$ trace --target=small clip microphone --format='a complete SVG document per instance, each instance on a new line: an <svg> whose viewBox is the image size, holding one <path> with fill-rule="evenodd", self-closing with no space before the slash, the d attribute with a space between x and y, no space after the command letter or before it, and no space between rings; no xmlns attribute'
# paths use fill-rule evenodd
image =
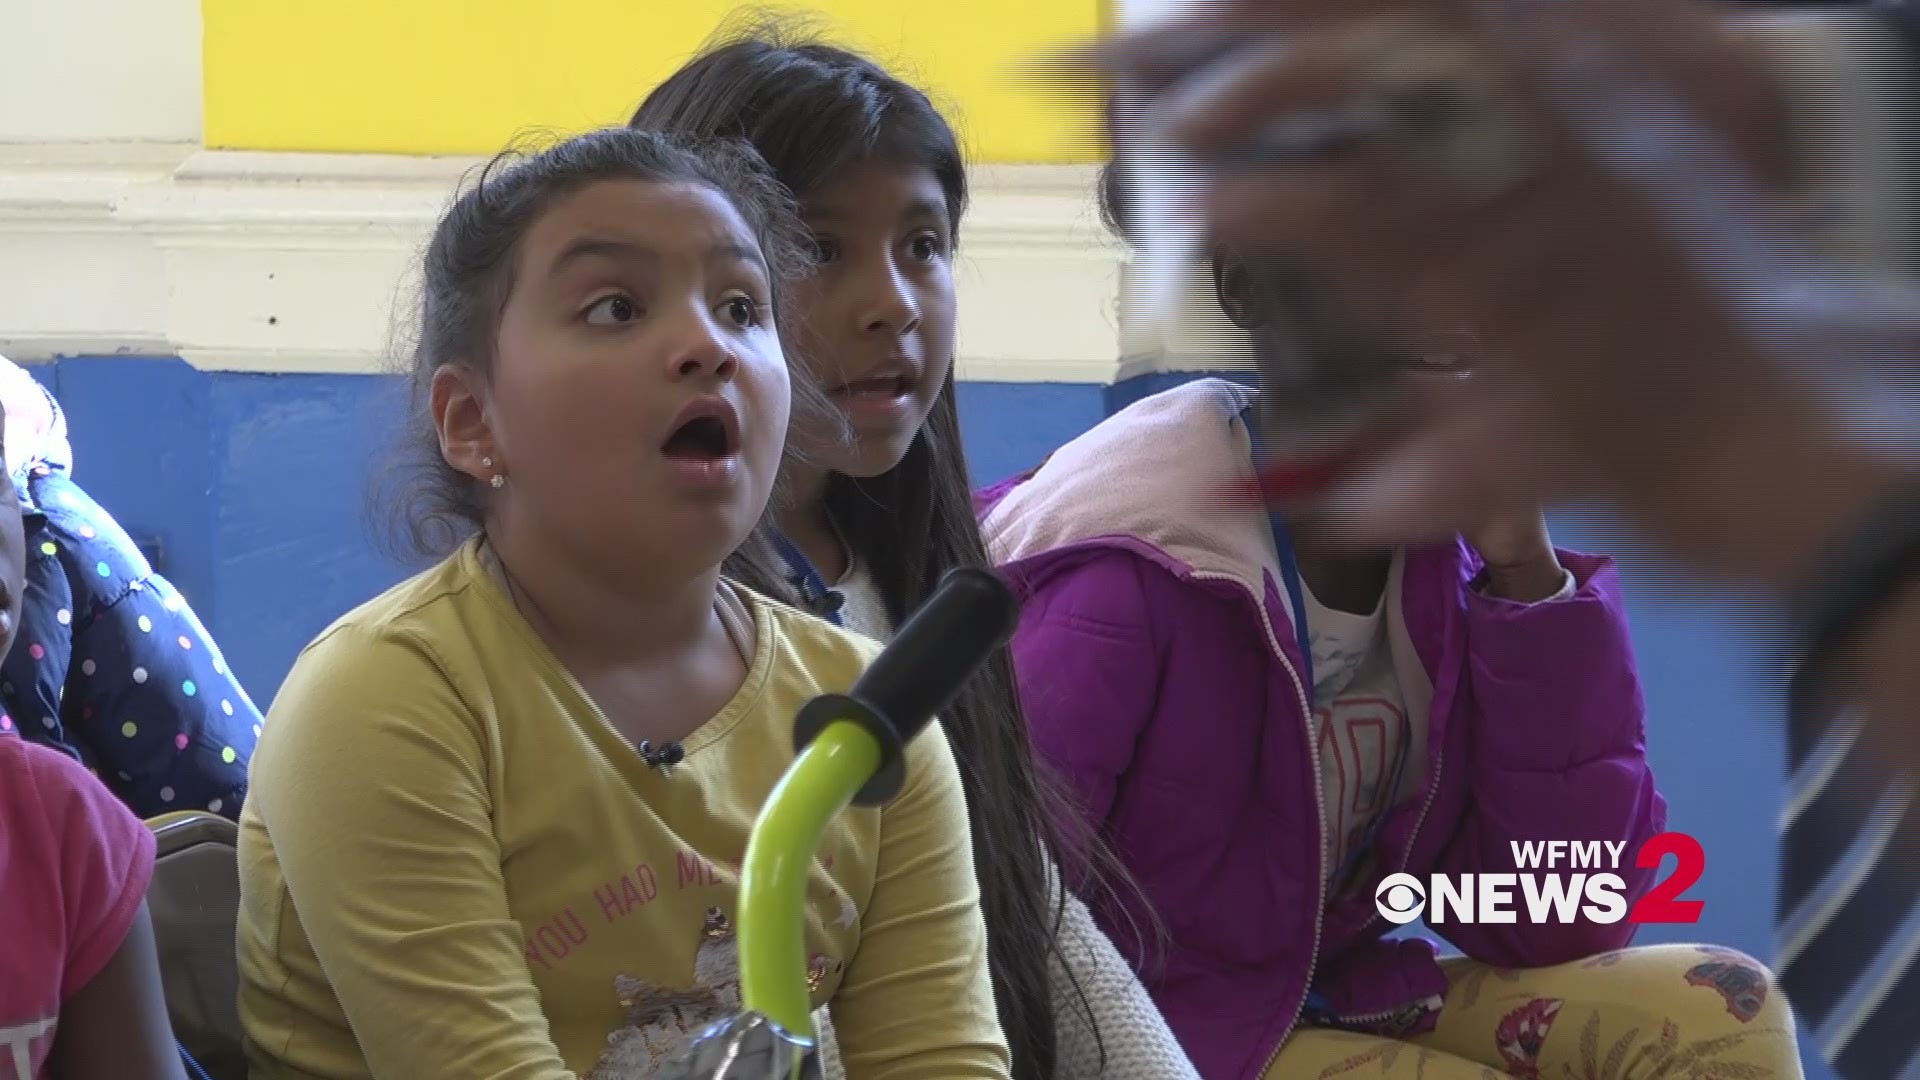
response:
<svg viewBox="0 0 1920 1080"><path fill-rule="evenodd" d="M650 740L642 740L637 747L638 753L649 767L669 774L673 766L680 764L685 758L685 748L678 742L669 742L656 746Z"/></svg>

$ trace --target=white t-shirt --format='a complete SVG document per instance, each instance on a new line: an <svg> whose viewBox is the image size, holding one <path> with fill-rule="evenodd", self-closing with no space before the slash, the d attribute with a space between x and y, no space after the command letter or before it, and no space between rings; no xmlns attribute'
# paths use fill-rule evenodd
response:
<svg viewBox="0 0 1920 1080"><path fill-rule="evenodd" d="M1322 872L1329 891L1343 890L1369 861L1372 832L1382 816L1415 792L1424 776L1423 760L1429 721L1424 689L1418 708L1410 708L1400 666L1396 663L1388 601L1395 596L1404 571L1404 552L1395 551L1381 596L1369 614L1354 614L1327 608L1302 581L1313 669L1316 751L1321 781L1327 860ZM1575 582L1568 572L1559 590L1541 603L1557 602L1573 595ZM1417 664L1409 649L1399 662Z"/></svg>
<svg viewBox="0 0 1920 1080"><path fill-rule="evenodd" d="M1372 612L1358 615L1325 607L1302 582L1307 626L1311 642L1316 750L1321 780L1327 860L1323 870L1329 889L1339 889L1352 874L1347 861L1362 851L1375 822L1398 801L1409 770L1402 767L1413 739L1412 723L1427 723L1409 716L1389 645L1385 614L1388 591L1384 589Z"/></svg>
<svg viewBox="0 0 1920 1080"><path fill-rule="evenodd" d="M847 572L832 588L842 596L841 621L846 628L883 642L891 637L894 629L878 587L865 564L856 557L850 560Z"/></svg>

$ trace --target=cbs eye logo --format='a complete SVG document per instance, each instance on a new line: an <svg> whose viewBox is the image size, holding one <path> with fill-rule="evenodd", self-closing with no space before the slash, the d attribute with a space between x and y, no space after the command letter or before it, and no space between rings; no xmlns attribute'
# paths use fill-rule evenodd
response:
<svg viewBox="0 0 1920 1080"><path fill-rule="evenodd" d="M1376 888L1375 899L1378 913L1389 922L1398 925L1408 924L1420 917L1426 902L1426 892L1420 881L1412 875L1404 873L1394 873L1384 878Z"/></svg>

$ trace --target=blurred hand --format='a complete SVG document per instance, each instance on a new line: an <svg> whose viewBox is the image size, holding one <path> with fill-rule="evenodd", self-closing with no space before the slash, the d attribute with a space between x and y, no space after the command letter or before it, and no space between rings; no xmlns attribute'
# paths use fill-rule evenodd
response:
<svg viewBox="0 0 1920 1080"><path fill-rule="evenodd" d="M1341 290L1426 334L1468 325L1487 348L1472 378L1422 388L1377 420L1365 459L1328 498L1357 539L1377 543L1466 530L1544 498L1589 493L1612 497L1682 553L1711 562L1726 555L1728 499L1754 496L1757 479L1818 481L1782 449L1823 423L1793 377L1755 340L1745 314L1795 289L1794 237L1783 228L1794 175L1785 99L1753 43L1696 0L1425 0L1225 0L1181 23L1125 37L1099 51L1123 107L1119 145L1169 145L1214 165L1195 191L1217 236L1303 258ZM1362 140L1314 162L1260 166L1244 159L1277 117L1327 116L1368 97L1378 59L1356 48L1354 37L1380 16L1418 17L1503 101L1515 138L1513 161L1479 160L1487 170L1515 167L1517 182L1493 192L1462 186L1387 140Z"/></svg>

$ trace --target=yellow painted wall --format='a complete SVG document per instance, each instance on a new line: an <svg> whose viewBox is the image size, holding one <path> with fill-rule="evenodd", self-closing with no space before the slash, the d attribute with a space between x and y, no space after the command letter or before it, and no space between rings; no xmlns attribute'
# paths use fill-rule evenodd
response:
<svg viewBox="0 0 1920 1080"><path fill-rule="evenodd" d="M489 154L527 130L573 131L622 122L648 89L676 68L735 11L735 0L204 0L205 143L216 148L290 151ZM818 0L814 7L836 39L861 47L910 80L931 90L979 161L1057 163L1092 160L1084 110L1022 84L1008 69L1035 53L1094 32L1102 20L1103 0Z"/></svg>

